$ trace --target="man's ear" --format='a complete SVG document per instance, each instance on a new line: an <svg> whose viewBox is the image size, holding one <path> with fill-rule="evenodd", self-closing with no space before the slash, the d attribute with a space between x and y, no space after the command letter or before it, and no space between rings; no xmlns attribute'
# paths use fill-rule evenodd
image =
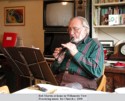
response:
<svg viewBox="0 0 125 101"><path fill-rule="evenodd" d="M89 34L89 29L87 28L85 28L86 33Z"/></svg>

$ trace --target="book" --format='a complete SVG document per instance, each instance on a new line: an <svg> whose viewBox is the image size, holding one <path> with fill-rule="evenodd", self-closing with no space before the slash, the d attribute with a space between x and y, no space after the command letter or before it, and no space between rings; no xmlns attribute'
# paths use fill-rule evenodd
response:
<svg viewBox="0 0 125 101"><path fill-rule="evenodd" d="M117 14L115 15L109 14L109 25L119 25L120 23L120 16L122 16Z"/></svg>
<svg viewBox="0 0 125 101"><path fill-rule="evenodd" d="M121 14L121 24L125 24L125 14Z"/></svg>
<svg viewBox="0 0 125 101"><path fill-rule="evenodd" d="M100 0L100 3L105 3L105 0Z"/></svg>
<svg viewBox="0 0 125 101"><path fill-rule="evenodd" d="M117 5L114 9L114 14L119 14L119 7Z"/></svg>
<svg viewBox="0 0 125 101"><path fill-rule="evenodd" d="M101 20L100 21L101 25L108 25L108 19L109 11L107 7L105 7L101 9L101 19L100 17Z"/></svg>
<svg viewBox="0 0 125 101"><path fill-rule="evenodd" d="M98 25L100 25L100 15L101 9L102 8L98 7L94 10L94 17L93 24L97 26Z"/></svg>
<svg viewBox="0 0 125 101"><path fill-rule="evenodd" d="M114 2L119 2L119 0L114 0Z"/></svg>
<svg viewBox="0 0 125 101"><path fill-rule="evenodd" d="M108 0L108 2L115 2L112 0Z"/></svg>

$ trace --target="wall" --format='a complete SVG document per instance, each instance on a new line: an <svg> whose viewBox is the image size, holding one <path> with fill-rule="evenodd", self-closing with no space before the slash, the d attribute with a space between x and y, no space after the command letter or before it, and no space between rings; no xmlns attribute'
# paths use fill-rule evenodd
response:
<svg viewBox="0 0 125 101"><path fill-rule="evenodd" d="M119 41L125 41L125 28L124 27L100 28L100 29L98 29L98 32L94 34L97 34L97 35L94 36L98 37L99 40L113 40L115 45L117 42L119 42ZM98 33L98 34L97 34Z"/></svg>
<svg viewBox="0 0 125 101"><path fill-rule="evenodd" d="M43 4L43 0L0 0L0 43L1 43L4 31L5 32L14 32L18 33L18 37L20 37L23 41L24 46L33 47L31 46L39 47L42 52L43 50L44 41L43 37L44 39L44 34L42 33L44 33L43 29L42 25L43 26L42 18L43 14L43 8L42 10ZM5 26L4 23L4 7L12 7L14 6L25 6L25 25L23 26Z"/></svg>

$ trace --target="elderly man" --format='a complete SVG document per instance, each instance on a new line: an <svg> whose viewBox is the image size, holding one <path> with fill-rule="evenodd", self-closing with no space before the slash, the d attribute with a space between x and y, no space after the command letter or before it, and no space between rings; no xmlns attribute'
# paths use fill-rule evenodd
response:
<svg viewBox="0 0 125 101"><path fill-rule="evenodd" d="M54 74L56 74L56 78L59 84L60 85L64 86L68 84L74 83L78 83L82 85L83 88L94 89L96 89L97 88L96 79L102 75L104 60L103 48L101 44L95 39L90 38L89 36L89 32L90 30L89 25L86 19L82 17L78 16L79 17L75 17L70 20L68 28L68 32L71 39L71 41L70 42L61 44L62 46L63 47L56 48L53 54L53 55L55 58L55 60L51 67Z"/></svg>

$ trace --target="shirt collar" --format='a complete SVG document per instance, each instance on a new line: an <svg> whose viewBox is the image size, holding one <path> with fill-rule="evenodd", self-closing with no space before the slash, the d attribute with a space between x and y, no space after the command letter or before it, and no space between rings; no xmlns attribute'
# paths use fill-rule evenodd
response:
<svg viewBox="0 0 125 101"><path fill-rule="evenodd" d="M90 39L88 38L90 38L87 34L87 36L85 36L85 38L76 44L85 43Z"/></svg>

